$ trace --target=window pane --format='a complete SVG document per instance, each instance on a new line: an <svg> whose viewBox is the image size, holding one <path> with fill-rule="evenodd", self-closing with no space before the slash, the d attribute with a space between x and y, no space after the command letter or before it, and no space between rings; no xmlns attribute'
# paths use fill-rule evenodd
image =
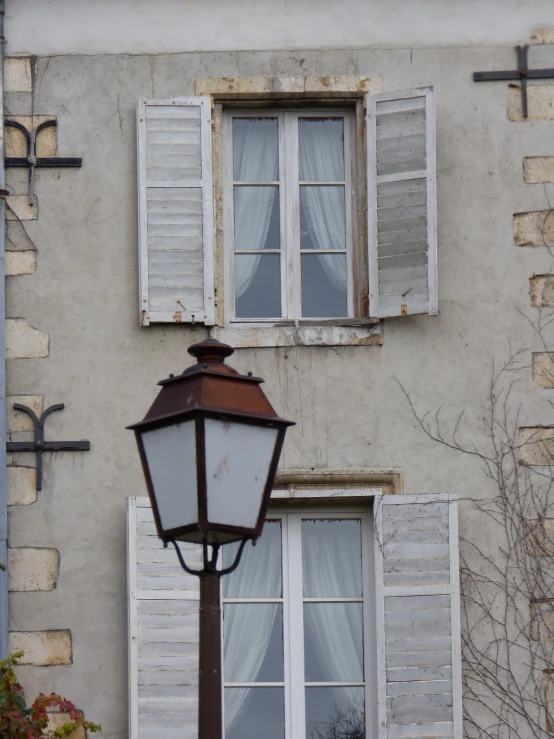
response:
<svg viewBox="0 0 554 739"><path fill-rule="evenodd" d="M307 181L331 181L344 180L344 152L343 131L344 123L343 118L299 118L299 143L300 179Z"/></svg>
<svg viewBox="0 0 554 739"><path fill-rule="evenodd" d="M306 691L306 739L364 739L365 734L364 688L359 687L315 688L309 687Z"/></svg>
<svg viewBox="0 0 554 739"><path fill-rule="evenodd" d="M346 255L342 254L301 254L301 283L302 317L307 318L338 318L347 316L347 302Z"/></svg>
<svg viewBox="0 0 554 739"><path fill-rule="evenodd" d="M223 598L277 598L282 597L281 554L281 521L269 519L265 522L262 536L258 539L255 547L250 544L245 546L239 567L233 572L222 578ZM222 569L231 566L235 559L239 546L237 542L222 547Z"/></svg>
<svg viewBox="0 0 554 739"><path fill-rule="evenodd" d="M233 157L234 181L273 181L278 179L278 118L233 118Z"/></svg>
<svg viewBox="0 0 554 739"><path fill-rule="evenodd" d="M300 213L301 249L323 249L338 250L346 248L345 225L345 203L344 186L333 186L322 185L318 186L300 186Z"/></svg>
<svg viewBox="0 0 554 739"><path fill-rule="evenodd" d="M280 249L280 226L278 186L234 186L234 247L235 251L247 250Z"/></svg>
<svg viewBox="0 0 554 739"><path fill-rule="evenodd" d="M303 581L304 598L356 598L362 596L361 521L357 519L303 519L302 524Z"/></svg>
<svg viewBox="0 0 554 739"><path fill-rule="evenodd" d="M235 314L237 318L281 318L281 313L280 256L276 254L262 255L240 255L235 255Z"/></svg>
<svg viewBox="0 0 554 739"><path fill-rule="evenodd" d="M224 678L226 683L279 682L284 681L283 664L283 627L282 604L225 604L223 621L224 635Z"/></svg>
<svg viewBox="0 0 554 739"><path fill-rule="evenodd" d="M285 733L284 690L280 688L224 688L225 735L226 739L284 739Z"/></svg>
<svg viewBox="0 0 554 739"><path fill-rule="evenodd" d="M326 602L328 603L304 603L305 682L363 682L362 604L350 602L346 603Z"/></svg>

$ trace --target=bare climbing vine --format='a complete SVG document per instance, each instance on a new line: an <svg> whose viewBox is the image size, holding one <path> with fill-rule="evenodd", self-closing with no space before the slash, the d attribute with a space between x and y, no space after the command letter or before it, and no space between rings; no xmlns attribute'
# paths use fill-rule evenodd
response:
<svg viewBox="0 0 554 739"><path fill-rule="evenodd" d="M507 361L492 370L486 407L479 409L479 424L484 426L480 442L474 433L469 442L459 440L468 437L469 422L462 411L452 423L445 421L441 409L421 414L407 390L401 386L419 426L431 440L478 462L484 476L482 489L462 502L470 525L462 528L460 543L460 571L462 598L462 645L465 735L473 739L514 739L522 737L537 737L544 739L554 733L554 466L554 438L544 434L520 436L520 409L516 391L518 383L528 379L527 351L510 351ZM554 320L554 313L539 312L539 318L531 324L544 350L548 353L547 330ZM542 370L554 386L554 355L548 354Z"/></svg>

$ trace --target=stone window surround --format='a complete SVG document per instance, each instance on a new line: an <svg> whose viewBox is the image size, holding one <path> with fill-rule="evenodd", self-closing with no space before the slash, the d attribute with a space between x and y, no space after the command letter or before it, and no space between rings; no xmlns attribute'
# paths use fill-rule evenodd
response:
<svg viewBox="0 0 554 739"><path fill-rule="evenodd" d="M210 96L213 102L213 159L215 206L216 293L219 297L217 309L217 325L210 330L210 335L235 347L345 346L382 345L382 325L378 319L354 318L339 321L291 322L287 325L251 327L223 327L223 276L224 272L223 247L223 147L223 105L227 103L252 104L259 101L266 105L272 102L315 102L344 101L355 104L358 135L358 186L365 189L364 132L363 100L367 93L382 92L382 78L377 76L314 76L301 77L200 78L196 83L196 94ZM365 211L361 211L360 216L363 228L358 227L360 244L365 245Z"/></svg>

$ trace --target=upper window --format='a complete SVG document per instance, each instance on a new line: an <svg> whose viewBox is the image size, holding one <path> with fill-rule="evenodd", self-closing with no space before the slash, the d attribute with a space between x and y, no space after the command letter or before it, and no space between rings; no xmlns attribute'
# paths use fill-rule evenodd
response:
<svg viewBox="0 0 554 739"><path fill-rule="evenodd" d="M372 538L371 512L357 512L297 512L271 516L256 547L247 548L239 568L223 580L224 718L226 739L295 739L302 736L308 739L363 739L374 715L375 696L365 689L371 681L368 673L375 663L368 651L374 639L374 629L370 625L374 606L368 598L373 589L373 566L370 562ZM232 561L237 546L223 547L224 564Z"/></svg>
<svg viewBox="0 0 554 739"><path fill-rule="evenodd" d="M278 326L277 335L294 342L304 330L317 340L314 323L360 324L369 319L437 312L434 95L431 88L366 95L364 122L362 100L353 101L351 107L313 102L289 107L239 109L226 102L215 105L209 96L140 101L138 134L140 315L143 326L155 322L186 322L225 327L229 335L260 334L259 327ZM212 143L217 153L212 166Z"/></svg>
<svg viewBox="0 0 554 739"><path fill-rule="evenodd" d="M353 315L352 274L352 250L355 194L353 190L352 153L354 143L352 111L342 110L315 111L283 110L278 112L262 113L226 112L224 135L224 190L226 282L225 288L231 320L346 318Z"/></svg>

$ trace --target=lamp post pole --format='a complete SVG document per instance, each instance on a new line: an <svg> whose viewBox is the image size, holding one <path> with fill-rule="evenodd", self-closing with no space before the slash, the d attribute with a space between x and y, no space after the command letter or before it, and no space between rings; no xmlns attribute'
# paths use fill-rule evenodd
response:
<svg viewBox="0 0 554 739"><path fill-rule="evenodd" d="M222 735L222 685L221 666L222 662L221 645L221 614L220 591L220 575L214 571L206 571L200 575L199 650L199 680L198 735L199 739L219 739Z"/></svg>

